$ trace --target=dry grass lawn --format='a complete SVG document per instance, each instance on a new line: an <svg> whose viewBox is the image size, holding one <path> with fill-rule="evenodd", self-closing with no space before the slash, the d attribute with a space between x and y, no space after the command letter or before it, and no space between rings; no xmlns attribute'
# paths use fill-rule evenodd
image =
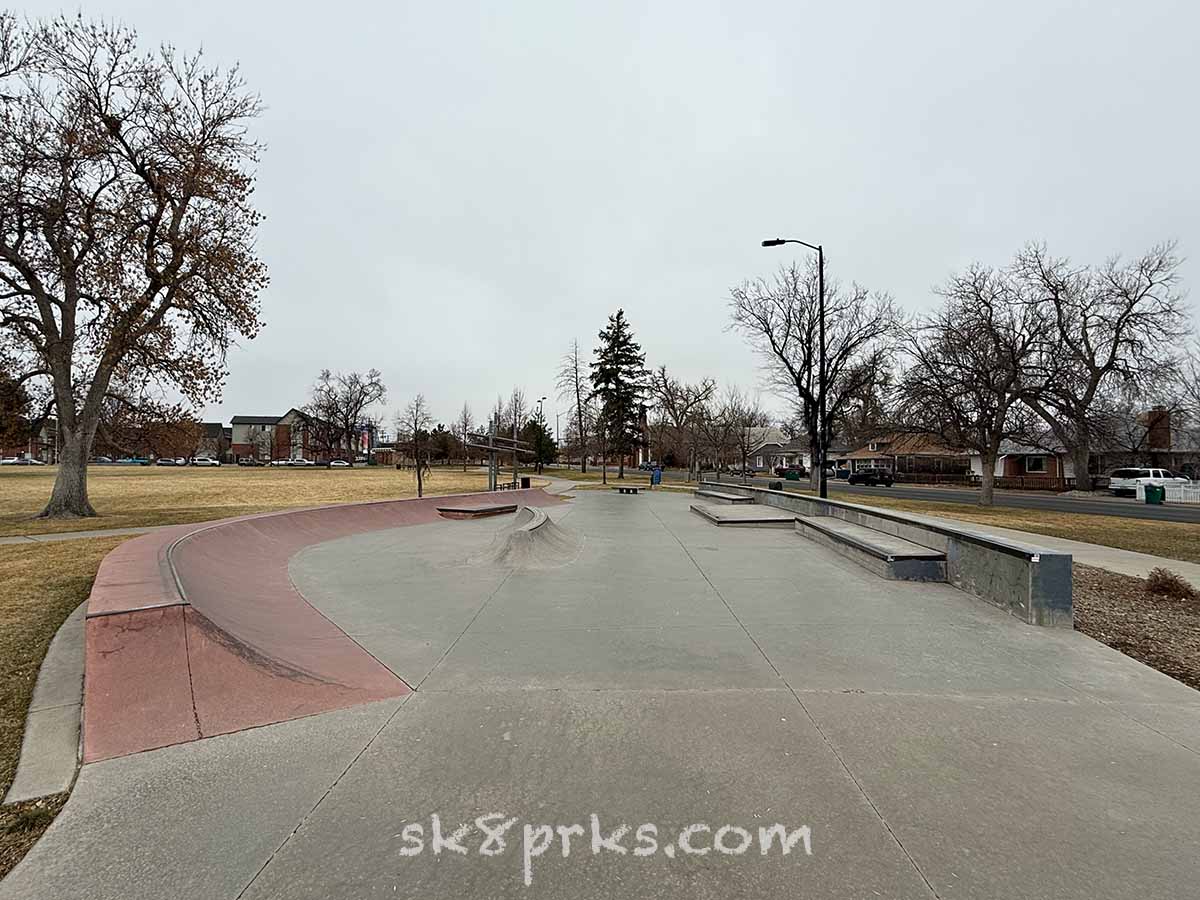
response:
<svg viewBox="0 0 1200 900"><path fill-rule="evenodd" d="M124 538L100 538L35 545L0 546L0 794L4 793L12 781L19 755L24 723L39 668L52 637L69 614L87 598L99 563ZM11 869L53 819L67 795L59 795L41 800L0 808L0 878Z"/></svg>
<svg viewBox="0 0 1200 900"><path fill-rule="evenodd" d="M227 465L220 468L129 467L97 466L89 469L89 496L98 514L97 518L49 521L33 518L49 498L56 468L6 467L0 470L0 536L188 523L280 509L349 502L416 497L416 482L414 472L379 466L341 469L242 468ZM426 494L446 494L486 490L486 473L436 466L426 480Z"/></svg>

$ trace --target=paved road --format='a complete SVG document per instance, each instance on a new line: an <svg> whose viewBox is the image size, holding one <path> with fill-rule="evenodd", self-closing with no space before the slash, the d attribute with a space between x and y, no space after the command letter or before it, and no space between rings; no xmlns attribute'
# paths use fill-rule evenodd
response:
<svg viewBox="0 0 1200 900"><path fill-rule="evenodd" d="M945 585L886 582L788 531L717 529L689 511L690 497L667 493L629 497L592 490L556 511L557 524L582 540L571 557L528 555L519 567L481 563L503 519L438 523L360 535L309 547L291 560L290 579L311 603L416 689L410 696L90 764L58 822L0 888L0 900L284 900L356 898L892 898L1178 900L1200 882L1200 778L1200 694L1074 632L1032 628ZM770 833L778 823L797 840L787 856ZM498 829L512 817L505 844L485 843L484 828ZM433 843L464 824L461 850Z"/></svg>
<svg viewBox="0 0 1200 900"><path fill-rule="evenodd" d="M1067 512L1166 521L1200 523L1200 506L1186 506L1166 504L1159 506L1138 503L1130 498L1100 496L1094 499L1084 498L1060 497L1052 493L996 491L995 504L1001 507ZM893 496L898 498L947 503L978 504L978 492L970 489L896 485L889 488L881 488L852 485L832 479L829 483L831 495ZM785 490L807 489L809 484L784 481ZM752 478L751 482L758 486L766 487L769 482L778 479ZM722 476L722 480L741 481L729 476Z"/></svg>

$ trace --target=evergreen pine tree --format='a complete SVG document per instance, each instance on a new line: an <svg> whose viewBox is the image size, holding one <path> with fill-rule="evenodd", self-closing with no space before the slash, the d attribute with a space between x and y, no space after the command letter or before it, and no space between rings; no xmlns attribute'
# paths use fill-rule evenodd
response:
<svg viewBox="0 0 1200 900"><path fill-rule="evenodd" d="M591 365L592 396L600 399L600 415L608 433L608 443L618 455L619 463L618 477L623 478L625 456L641 442L640 409L646 389L645 354L636 342L622 308L608 319L608 326L599 333L600 344L594 351L594 359Z"/></svg>

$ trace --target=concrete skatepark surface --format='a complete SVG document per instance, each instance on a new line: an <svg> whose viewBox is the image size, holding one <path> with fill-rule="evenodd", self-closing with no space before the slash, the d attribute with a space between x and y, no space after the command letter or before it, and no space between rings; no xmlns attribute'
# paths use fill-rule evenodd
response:
<svg viewBox="0 0 1200 900"><path fill-rule="evenodd" d="M630 496L594 491L544 509L555 535L575 550L567 563L545 568L539 550L481 562L515 524L513 515L453 522L436 517L333 536L314 525L299 543L287 537L283 571L295 595L412 692L86 764L66 808L36 847L0 886L0 899L479 897L1180 898L1200 884L1200 694L1076 632L1030 626L947 585L885 581L787 530L715 527L689 510L690 497L667 493ZM656 823L664 846L690 824L811 827L811 854L675 855L592 850L587 830L592 813L609 833L620 824ZM470 852L404 854L404 827L439 816L447 831L493 812L517 819L502 854L482 855L478 830L465 839ZM569 858L555 844L531 861L532 883L524 883L521 828L581 825ZM189 595L225 590L222 556L194 557ZM271 642L270 614L241 626L250 639ZM274 611L285 630L291 607Z"/></svg>

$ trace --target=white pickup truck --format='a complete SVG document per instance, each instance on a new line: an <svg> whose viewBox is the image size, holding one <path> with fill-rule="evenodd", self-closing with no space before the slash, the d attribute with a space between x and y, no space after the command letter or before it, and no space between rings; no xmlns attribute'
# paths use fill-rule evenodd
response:
<svg viewBox="0 0 1200 900"><path fill-rule="evenodd" d="M1109 489L1113 494L1136 494L1138 485L1143 484L1165 485L1175 483L1187 483L1191 480L1185 476L1175 474L1169 470L1158 468L1123 468L1115 470L1110 474Z"/></svg>

